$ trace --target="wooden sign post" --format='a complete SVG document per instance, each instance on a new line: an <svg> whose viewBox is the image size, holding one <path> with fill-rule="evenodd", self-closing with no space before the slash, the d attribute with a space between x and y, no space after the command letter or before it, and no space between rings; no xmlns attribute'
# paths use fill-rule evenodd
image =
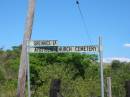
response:
<svg viewBox="0 0 130 97"><path fill-rule="evenodd" d="M112 97L112 93L111 84L111 77L107 77L107 95L108 97Z"/></svg>
<svg viewBox="0 0 130 97"><path fill-rule="evenodd" d="M101 88L101 97L104 97L104 80L103 69L104 71L103 64L103 50L102 41L102 37L99 37L99 54L100 68L100 74Z"/></svg>
<svg viewBox="0 0 130 97"><path fill-rule="evenodd" d="M25 88L26 78L26 74L28 62L29 61L27 55L27 41L31 39L32 29L34 16L35 4L35 0L29 0L29 6L27 18L26 23L24 36L23 41L21 54L20 63L19 71L18 80L18 86L17 93L17 97L25 97ZM30 93L29 96L27 97L30 97Z"/></svg>

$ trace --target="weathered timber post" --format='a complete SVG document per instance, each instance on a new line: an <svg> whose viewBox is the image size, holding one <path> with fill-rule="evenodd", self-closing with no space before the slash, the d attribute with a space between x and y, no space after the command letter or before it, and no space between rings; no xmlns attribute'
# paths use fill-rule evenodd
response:
<svg viewBox="0 0 130 97"><path fill-rule="evenodd" d="M112 93L111 86L111 77L107 77L107 95L108 97L112 97Z"/></svg>
<svg viewBox="0 0 130 97"><path fill-rule="evenodd" d="M54 81L53 79L51 83L50 90L49 97L63 97L60 92L60 88L61 80L59 79L54 79Z"/></svg>
<svg viewBox="0 0 130 97"><path fill-rule="evenodd" d="M26 76L27 74L26 73L28 61L27 54L27 41L31 39L32 30L33 22L34 15L35 5L35 0L29 0L29 4L28 13L26 21L25 30L23 41L21 54L20 63L19 71L18 80L18 86L17 93L17 97L25 97L25 90Z"/></svg>
<svg viewBox="0 0 130 97"><path fill-rule="evenodd" d="M126 93L126 97L130 97L130 79L129 81L125 81L125 87Z"/></svg>

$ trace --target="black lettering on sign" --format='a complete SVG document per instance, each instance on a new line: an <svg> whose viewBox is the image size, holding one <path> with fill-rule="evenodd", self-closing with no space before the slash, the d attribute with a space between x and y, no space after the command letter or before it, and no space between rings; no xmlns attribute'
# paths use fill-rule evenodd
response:
<svg viewBox="0 0 130 97"><path fill-rule="evenodd" d="M81 46L78 46L78 50L79 52L81 48L79 47Z"/></svg>
<svg viewBox="0 0 130 97"><path fill-rule="evenodd" d="M41 47L35 47L34 52L37 53L35 52L39 53L43 53L46 52L44 53L49 52L94 52L98 51L98 48L95 46L45 46ZM48 41L48 43L49 43L49 42ZM38 46L38 43L37 44Z"/></svg>
<svg viewBox="0 0 130 97"><path fill-rule="evenodd" d="M72 52L72 47L68 47L70 52L71 50Z"/></svg>
<svg viewBox="0 0 130 97"><path fill-rule="evenodd" d="M34 50L35 53L42 53L53 52L57 52L58 49L57 46L45 46L43 47L35 47Z"/></svg>
<svg viewBox="0 0 130 97"><path fill-rule="evenodd" d="M84 51L88 51L88 46L84 46Z"/></svg>
<svg viewBox="0 0 130 97"><path fill-rule="evenodd" d="M90 51L96 51L96 47L95 46L91 46L90 49Z"/></svg>
<svg viewBox="0 0 130 97"><path fill-rule="evenodd" d="M75 46L75 51L79 51L79 47L77 46Z"/></svg>
<svg viewBox="0 0 130 97"><path fill-rule="evenodd" d="M67 46L66 49L66 51L71 51L71 47Z"/></svg>
<svg viewBox="0 0 130 97"><path fill-rule="evenodd" d="M43 45L50 45L50 42L48 41L41 41L40 45L42 46Z"/></svg>
<svg viewBox="0 0 130 97"><path fill-rule="evenodd" d="M67 51L67 47L63 47L63 51Z"/></svg>
<svg viewBox="0 0 130 97"><path fill-rule="evenodd" d="M81 46L80 49L81 51L85 51L84 46Z"/></svg>
<svg viewBox="0 0 130 97"><path fill-rule="evenodd" d="M89 49L89 51L96 51L96 47L94 46L90 46Z"/></svg>
<svg viewBox="0 0 130 97"><path fill-rule="evenodd" d="M40 45L40 41L34 41L34 46L39 46Z"/></svg>
<svg viewBox="0 0 130 97"><path fill-rule="evenodd" d="M38 52L38 48L36 48L35 47L34 52Z"/></svg>
<svg viewBox="0 0 130 97"><path fill-rule="evenodd" d="M41 48L35 48L34 52L37 53L39 53L42 52L40 53L45 52L45 49Z"/></svg>
<svg viewBox="0 0 130 97"><path fill-rule="evenodd" d="M52 46L57 45L57 41L55 40L45 40L41 41L33 41L33 45L36 46Z"/></svg>
<svg viewBox="0 0 130 97"><path fill-rule="evenodd" d="M62 52L62 47L59 46L58 49L59 52Z"/></svg>
<svg viewBox="0 0 130 97"><path fill-rule="evenodd" d="M55 41L57 40L53 41L53 45L56 45L57 41Z"/></svg>

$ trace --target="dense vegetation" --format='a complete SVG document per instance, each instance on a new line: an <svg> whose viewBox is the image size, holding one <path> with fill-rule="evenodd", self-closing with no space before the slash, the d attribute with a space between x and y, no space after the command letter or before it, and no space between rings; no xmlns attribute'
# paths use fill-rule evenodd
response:
<svg viewBox="0 0 130 97"><path fill-rule="evenodd" d="M31 81L31 85L32 97L48 97L49 93L50 84L52 79L61 79L61 92L64 97L100 97L100 71L98 61L98 56L94 54L93 55L74 53L58 54L54 53L56 54L30 54ZM6 50L0 49L0 97L16 97L17 87L18 70L19 66L19 62L21 47L19 46L17 47L13 47L12 50ZM111 76L112 78L112 93L113 97L125 97L125 90L124 85L126 80L130 80L130 63L120 62L116 60L110 64L106 64L104 67L105 88L105 97L107 97L106 78L106 77Z"/></svg>

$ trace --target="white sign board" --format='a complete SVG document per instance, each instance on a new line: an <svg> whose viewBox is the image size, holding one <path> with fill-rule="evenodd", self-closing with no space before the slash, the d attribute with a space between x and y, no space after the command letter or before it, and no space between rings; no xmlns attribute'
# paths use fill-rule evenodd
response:
<svg viewBox="0 0 130 97"><path fill-rule="evenodd" d="M32 40L28 42L28 46L32 47L36 47L49 46L57 46L58 45L57 41L58 42L57 40Z"/></svg>
<svg viewBox="0 0 130 97"><path fill-rule="evenodd" d="M55 53L55 52L59 53L72 52L98 52L98 46L94 45L90 46L51 46L37 47L30 48L29 51L31 53Z"/></svg>

